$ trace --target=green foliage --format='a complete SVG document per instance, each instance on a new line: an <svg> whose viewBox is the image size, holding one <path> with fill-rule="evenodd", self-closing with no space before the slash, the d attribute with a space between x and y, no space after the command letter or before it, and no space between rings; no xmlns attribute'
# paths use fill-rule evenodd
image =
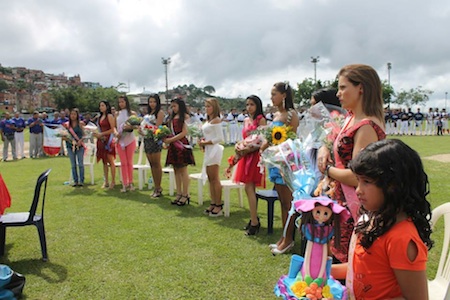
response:
<svg viewBox="0 0 450 300"><path fill-rule="evenodd" d="M390 105L390 104L392 101L392 99L395 94L393 87L385 80L383 80L382 83L382 95L384 103Z"/></svg>
<svg viewBox="0 0 450 300"><path fill-rule="evenodd" d="M59 110L67 108L72 108L77 107L81 112L90 111L98 111L98 105L100 101L104 100L108 100L112 106L116 106L117 99L120 94L116 89L111 87L107 88L100 87L95 89L90 88L86 88L74 86L65 88L53 89L50 93L55 101L56 106Z"/></svg>
<svg viewBox="0 0 450 300"><path fill-rule="evenodd" d="M6 81L2 80L0 80L0 92L2 92L8 89L9 87L8 83Z"/></svg>
<svg viewBox="0 0 450 300"><path fill-rule="evenodd" d="M430 95L433 94L433 91L425 89L424 89L420 86L417 87L408 91L402 90L399 94L398 92L396 99L392 102L394 103L408 107L410 107L413 105L425 105L428 100Z"/></svg>
<svg viewBox="0 0 450 300"><path fill-rule="evenodd" d="M215 92L215 88L213 86L209 85L205 86L203 89L206 93L210 94L214 94Z"/></svg>
<svg viewBox="0 0 450 300"><path fill-rule="evenodd" d="M294 95L294 103L297 103L301 105L299 106L309 106L309 102L311 98L311 96L314 91L323 87L321 82L319 79L315 84L313 78L305 78L302 82L297 84L297 89Z"/></svg>

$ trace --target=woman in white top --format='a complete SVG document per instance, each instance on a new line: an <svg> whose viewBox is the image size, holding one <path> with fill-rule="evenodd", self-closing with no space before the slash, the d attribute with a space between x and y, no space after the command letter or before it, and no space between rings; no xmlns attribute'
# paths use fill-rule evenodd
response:
<svg viewBox="0 0 450 300"><path fill-rule="evenodd" d="M116 115L117 133L117 140L116 147L121 163L122 186L121 192L126 192L127 190L134 191L133 180L133 167L134 161L133 159L136 148L136 142L133 130L138 126L131 126L126 122L131 115L136 115L136 113L131 111L129 102L127 96L120 96L118 100L118 107L119 109Z"/></svg>
<svg viewBox="0 0 450 300"><path fill-rule="evenodd" d="M218 99L210 98L205 101L205 109L208 121L203 124L202 128L204 136L199 142L199 146L204 149L204 156L202 173L202 177L205 183L207 177L209 182L211 201L209 208L203 211L213 217L223 215L222 192L222 187L220 182L219 173L220 164L222 159L224 147L220 145L224 140L220 116L220 109Z"/></svg>

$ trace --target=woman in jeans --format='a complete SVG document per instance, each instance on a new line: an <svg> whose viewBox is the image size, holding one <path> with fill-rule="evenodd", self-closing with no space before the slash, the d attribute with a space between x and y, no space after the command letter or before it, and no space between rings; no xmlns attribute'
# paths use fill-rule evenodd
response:
<svg viewBox="0 0 450 300"><path fill-rule="evenodd" d="M72 109L69 116L69 121L63 125L67 128L67 129L71 137L62 137L66 142L66 146L71 165L72 174L73 182L72 186L75 187L84 185L84 158L85 146L83 142L83 125L80 121L78 109Z"/></svg>

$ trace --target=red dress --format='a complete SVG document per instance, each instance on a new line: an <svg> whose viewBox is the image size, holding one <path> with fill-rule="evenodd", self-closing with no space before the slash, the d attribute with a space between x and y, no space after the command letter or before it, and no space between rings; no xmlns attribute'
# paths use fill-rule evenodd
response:
<svg viewBox="0 0 450 300"><path fill-rule="evenodd" d="M258 150L246 155L239 160L236 169L233 180L234 182L247 183L254 183L258 187L265 187L265 169L263 169L263 173L260 172L260 168L258 165L260 161L260 154ZM264 116L260 115L254 120L249 122L249 120L245 120L243 129L242 134L244 139L249 136L251 132L257 129L260 119Z"/></svg>
<svg viewBox="0 0 450 300"><path fill-rule="evenodd" d="M180 141L184 145L190 145L186 137L183 138L169 145L168 151L166 159L166 166L171 165L175 167L183 167L189 164L195 165L195 160L193 155L192 148L185 148L180 145ZM174 119L170 122L172 122L172 127L175 135L179 134L183 130L183 125L178 119ZM178 143L178 145L175 144Z"/></svg>
<svg viewBox="0 0 450 300"><path fill-rule="evenodd" d="M105 164L107 161L107 155L113 155L115 159L116 152L115 154L115 140L114 136L111 134L107 136L101 136L103 137L97 139L97 161L98 163L101 159ZM111 126L109 122L107 117L99 120L99 126L102 133L111 129Z"/></svg>

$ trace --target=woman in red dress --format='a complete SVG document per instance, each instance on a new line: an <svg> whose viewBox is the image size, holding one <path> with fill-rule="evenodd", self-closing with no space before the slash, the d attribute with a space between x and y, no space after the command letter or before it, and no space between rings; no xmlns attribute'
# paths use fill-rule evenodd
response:
<svg viewBox="0 0 450 300"><path fill-rule="evenodd" d="M103 163L104 177L104 182L101 188L106 188L113 189L115 185L115 128L116 124L115 119L111 112L111 107L108 101L104 100L99 103L99 108L101 115L98 121L99 133L96 133L95 135L97 139L97 161L98 163L101 159ZM111 182L109 184L108 169L111 169Z"/></svg>
<svg viewBox="0 0 450 300"><path fill-rule="evenodd" d="M171 101L171 105L172 113L170 119L170 125L173 135L164 139L164 143L169 145L165 165L172 165L174 169L177 193L177 196L175 200L171 202L174 205L183 206L190 203L189 190L189 175L187 169L188 164L195 165L195 161L191 147L186 137L188 130L185 121L189 119L185 102L181 99L177 98Z"/></svg>
<svg viewBox="0 0 450 300"><path fill-rule="evenodd" d="M261 174L259 165L260 157L259 147L252 144L239 151L238 149L238 155L243 157L238 161L236 171L234 175L233 181L236 182L244 183L250 210L250 221L244 229L246 230L246 235L254 235L259 232L260 224L257 211L256 187L265 187L265 169ZM246 98L246 108L249 116L245 118L242 133L244 139L248 137L251 133L256 130L259 126L266 125L266 120L264 117L261 100L258 96L252 95ZM226 171L229 175L231 172L231 166Z"/></svg>

